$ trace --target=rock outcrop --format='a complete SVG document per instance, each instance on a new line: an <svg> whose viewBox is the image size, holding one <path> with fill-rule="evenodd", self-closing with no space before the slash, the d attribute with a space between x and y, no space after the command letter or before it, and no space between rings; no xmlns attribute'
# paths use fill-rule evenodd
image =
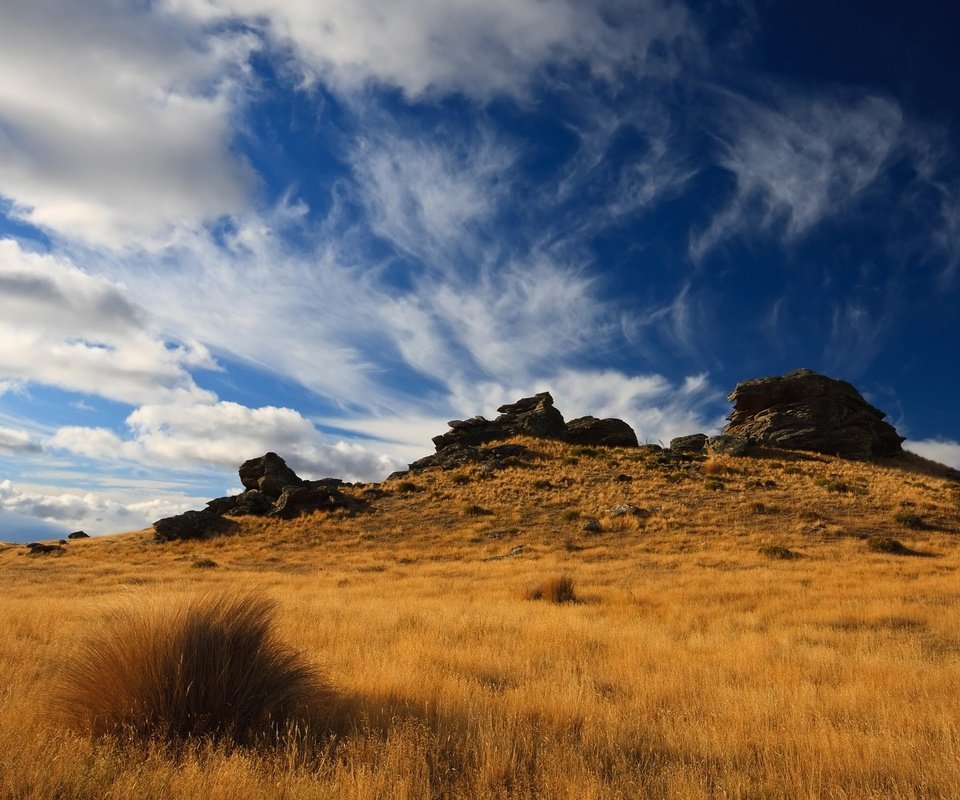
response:
<svg viewBox="0 0 960 800"><path fill-rule="evenodd" d="M450 431L432 438L437 452L410 465L411 471L422 471L426 469L449 469L468 463L492 463L495 469L498 462L517 454L507 454L504 448L483 448L479 446L519 436L559 440L580 445L618 447L638 447L638 441L635 432L627 423L617 418L600 419L590 416L582 417L566 423L560 411L554 407L554 400L548 391L498 407L499 416L494 421L478 416L465 420L449 421Z"/></svg>
<svg viewBox="0 0 960 800"><path fill-rule="evenodd" d="M199 511L193 510L154 522L154 540L158 542L177 540L202 539L212 535L225 533L237 527L237 523L226 517L249 516L274 516L285 520L314 511L351 507L356 503L339 489L344 481L334 478L312 481L301 479L277 453L268 452L264 456L246 461L239 468L240 481L247 490L236 495L217 498L208 502L207 507Z"/></svg>
<svg viewBox="0 0 960 800"><path fill-rule="evenodd" d="M269 452L258 458L245 461L239 468L239 477L244 488L248 490L258 490L263 494L274 499L279 498L285 486L300 486L304 481L274 452Z"/></svg>
<svg viewBox="0 0 960 800"><path fill-rule="evenodd" d="M893 426L884 421L885 413L869 404L851 384L803 368L779 377L770 377L740 382L728 396L734 407L723 430L724 436L738 437L751 443L790 449L811 451L853 459L867 459L873 457L896 457L904 454L900 444L905 438L899 436Z"/></svg>
<svg viewBox="0 0 960 800"><path fill-rule="evenodd" d="M491 421L479 416L466 420L452 420L448 424L452 430L432 438L438 452L454 444L472 446L523 435L539 438L562 439L566 428L562 414L554 407L552 397L548 392L544 392L498 408L499 417Z"/></svg>
<svg viewBox="0 0 960 800"><path fill-rule="evenodd" d="M635 432L625 421L615 418L599 419L592 416L586 416L569 421L566 426L566 430L563 438L572 444L592 446L625 447L637 447L639 443Z"/></svg>
<svg viewBox="0 0 960 800"><path fill-rule="evenodd" d="M669 446L670 450L675 452L692 453L702 452L703 451L708 439L707 435L702 433L696 433L672 439Z"/></svg>

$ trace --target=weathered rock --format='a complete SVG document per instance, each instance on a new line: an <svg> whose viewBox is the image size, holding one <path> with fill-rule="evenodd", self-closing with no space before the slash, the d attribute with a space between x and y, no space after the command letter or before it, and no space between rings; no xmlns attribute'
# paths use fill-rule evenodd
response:
<svg viewBox="0 0 960 800"><path fill-rule="evenodd" d="M738 456L746 454L751 444L750 439L744 436L726 434L712 437L707 440L706 448L709 453L719 455L723 455Z"/></svg>
<svg viewBox="0 0 960 800"><path fill-rule="evenodd" d="M348 498L337 487L341 481L333 479L326 481L306 482L304 486L285 486L270 515L283 519L291 519L301 515L321 510L328 511L348 506Z"/></svg>
<svg viewBox="0 0 960 800"><path fill-rule="evenodd" d="M678 437L671 440L669 449L676 452L695 453L703 450L708 438L705 434L699 433Z"/></svg>
<svg viewBox="0 0 960 800"><path fill-rule="evenodd" d="M303 480L290 468L280 456L272 452L268 452L264 456L246 461L239 467L239 476L242 484L247 490L256 489L275 500L279 498L285 486L299 486L303 484Z"/></svg>
<svg viewBox="0 0 960 800"><path fill-rule="evenodd" d="M38 555L61 555L65 552L65 548L59 544L48 544L36 542L31 542L26 545L31 556Z"/></svg>
<svg viewBox="0 0 960 800"><path fill-rule="evenodd" d="M616 418L599 419L592 416L586 416L572 420L567 424L564 439L573 444L591 446L624 447L637 447L639 443L635 432L627 423L620 419Z"/></svg>
<svg viewBox="0 0 960 800"><path fill-rule="evenodd" d="M625 516L635 516L645 518L651 515L650 511L632 504L626 503L615 506L608 510L607 514L612 517Z"/></svg>
<svg viewBox="0 0 960 800"><path fill-rule="evenodd" d="M437 452L409 464L409 471L416 473L436 469L450 470L473 464L492 465L497 469L512 463L507 459L518 459L527 453L527 448L517 444L507 444L484 447L478 447L454 443Z"/></svg>
<svg viewBox="0 0 960 800"><path fill-rule="evenodd" d="M201 511L192 510L154 522L154 541L160 543L177 540L190 540L206 538L211 535L224 533L236 528L237 523L225 519L208 508Z"/></svg>
<svg viewBox="0 0 960 800"><path fill-rule="evenodd" d="M80 539L90 538L89 534L88 534L83 531L76 531L69 534L67 538L71 540Z"/></svg>
<svg viewBox="0 0 960 800"><path fill-rule="evenodd" d="M884 421L885 413L870 405L851 384L804 369L800 369L782 376L757 379L739 383L728 396L734 407L722 434L740 436L759 444L789 449L806 450L855 459L899 456L903 454L901 443L903 439L890 424Z"/></svg>
<svg viewBox="0 0 960 800"><path fill-rule="evenodd" d="M540 438L562 439L565 431L564 417L553 405L553 399L547 391L527 398L523 398L515 403L503 405L498 410L501 415L491 422L479 416L468 420L454 420L449 423L451 430L432 439L438 452L455 444L472 446L522 435Z"/></svg>
<svg viewBox="0 0 960 800"><path fill-rule="evenodd" d="M582 529L583 531L590 534L596 534L602 532L602 527L599 521L595 519L589 519L584 522Z"/></svg>

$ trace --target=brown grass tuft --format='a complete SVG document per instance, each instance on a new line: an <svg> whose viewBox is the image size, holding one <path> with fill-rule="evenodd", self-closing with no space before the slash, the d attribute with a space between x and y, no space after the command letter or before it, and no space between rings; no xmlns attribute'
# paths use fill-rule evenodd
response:
<svg viewBox="0 0 960 800"><path fill-rule="evenodd" d="M578 602L572 578L566 575L560 575L547 578L528 590L525 597L530 600L545 600L558 604Z"/></svg>
<svg viewBox="0 0 960 800"><path fill-rule="evenodd" d="M321 726L334 694L321 682L311 664L280 641L274 633L275 603L250 594L209 594L172 607L157 602L133 604L111 614L104 628L85 642L63 672L55 705L66 726L97 736L120 735L144 741L156 738L171 742L204 739L243 745L279 740L295 729L300 732Z"/></svg>

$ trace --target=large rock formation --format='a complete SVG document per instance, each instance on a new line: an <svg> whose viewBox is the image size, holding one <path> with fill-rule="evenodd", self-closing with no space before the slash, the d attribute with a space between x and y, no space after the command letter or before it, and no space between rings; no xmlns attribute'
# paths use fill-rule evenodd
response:
<svg viewBox="0 0 960 800"><path fill-rule="evenodd" d="M410 465L410 470L447 469L467 463L497 463L505 457L495 448L481 448L482 445L519 436L560 440L580 445L618 447L638 447L638 441L635 432L627 423L617 418L600 419L590 416L578 418L567 424L548 391L498 407L499 416L491 421L479 416L464 420L449 421L450 431L432 438L437 452Z"/></svg>
<svg viewBox="0 0 960 800"><path fill-rule="evenodd" d="M491 422L480 416L465 420L452 420L448 424L452 430L432 438L438 452L454 444L472 446L522 435L540 438L562 439L565 431L565 423L562 415L553 405L553 399L548 391L498 407L499 416Z"/></svg>
<svg viewBox="0 0 960 800"><path fill-rule="evenodd" d="M567 424L564 439L570 443L580 445L619 447L637 447L639 443L635 432L625 421L615 418L599 419L592 416L586 416L572 420Z"/></svg>
<svg viewBox="0 0 960 800"><path fill-rule="evenodd" d="M208 502L207 507L199 511L193 510L154 522L155 542L204 538L236 529L237 524L225 517L248 516L273 516L283 519L289 519L318 510L332 510L351 506L355 503L338 488L343 482L335 477L314 481L301 479L276 453L268 452L264 456L246 461L239 468L240 481L247 490L236 495L217 498Z"/></svg>
<svg viewBox="0 0 960 800"><path fill-rule="evenodd" d="M750 380L739 383L728 396L734 407L723 430L723 435L739 437L753 443L791 449L812 451L854 459L899 456L903 454L901 443L905 438L899 436L893 426L884 421L885 413L870 405L851 384L803 368L782 376Z"/></svg>

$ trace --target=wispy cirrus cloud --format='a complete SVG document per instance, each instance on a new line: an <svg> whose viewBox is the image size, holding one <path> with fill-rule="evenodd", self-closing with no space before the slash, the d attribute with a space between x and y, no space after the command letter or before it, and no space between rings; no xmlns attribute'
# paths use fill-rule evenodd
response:
<svg viewBox="0 0 960 800"><path fill-rule="evenodd" d="M677 3L649 0L634 3L561 0L391 0L323 0L316 2L301 0L165 0L165 8L205 21L241 20L260 29L274 42L292 49L305 76L349 93L361 90L371 83L400 88L410 99L459 91L480 101L499 95L524 96L532 80L544 78L547 65L588 67L598 78L613 80L622 72L638 75L671 71L676 63L675 40L684 39L692 49L698 37L685 7Z"/></svg>
<svg viewBox="0 0 960 800"><path fill-rule="evenodd" d="M718 135L722 142L721 164L736 178L736 188L728 206L717 214L706 229L691 239L691 254L696 261L729 236L746 231L778 231L789 240L803 234L829 216L841 213L878 178L891 155L906 141L903 112L895 101L874 95L851 100L821 96L788 95L766 105L735 94L722 93Z"/></svg>

